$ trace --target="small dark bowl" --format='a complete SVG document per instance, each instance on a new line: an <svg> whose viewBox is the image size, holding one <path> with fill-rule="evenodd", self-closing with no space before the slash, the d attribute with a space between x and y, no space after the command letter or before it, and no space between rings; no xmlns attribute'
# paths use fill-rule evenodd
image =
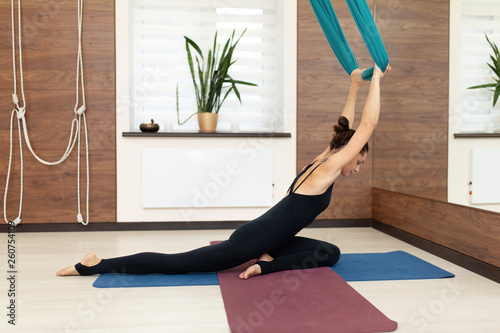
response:
<svg viewBox="0 0 500 333"><path fill-rule="evenodd" d="M159 129L159 125L155 123L144 123L140 124L140 130L143 132L157 132Z"/></svg>

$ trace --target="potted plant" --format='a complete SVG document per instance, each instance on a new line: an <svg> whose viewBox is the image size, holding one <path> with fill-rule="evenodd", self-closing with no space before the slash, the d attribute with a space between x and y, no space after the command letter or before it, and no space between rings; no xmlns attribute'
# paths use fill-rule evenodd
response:
<svg viewBox="0 0 500 333"><path fill-rule="evenodd" d="M207 57L204 57L203 53L198 45L188 37L184 36L186 45L187 57L194 86L197 103L197 111L190 116L183 122L180 121L179 116L178 86L176 91L177 105L177 115L179 126L188 121L193 115L198 115L198 123L202 132L215 132L217 124L218 114L223 103L230 93L234 92L241 104L241 97L236 84L255 86L257 84L233 79L229 74L229 68L234 64L236 60L232 60L234 50L242 36L246 32L246 28L238 39L234 41L234 29L231 36L224 45L222 52L219 57L220 47L217 43L217 31L215 34L213 45L213 49L209 49ZM196 69L195 68L191 47L195 51Z"/></svg>
<svg viewBox="0 0 500 333"><path fill-rule="evenodd" d="M492 77L495 83L489 83L470 87L467 89L474 89L489 88L494 93L493 100L493 106L494 108L499 98L500 92L500 53L498 48L495 43L490 41L487 35L485 35L488 42L493 49L494 55L489 55L493 63L486 63L492 70L496 77Z"/></svg>

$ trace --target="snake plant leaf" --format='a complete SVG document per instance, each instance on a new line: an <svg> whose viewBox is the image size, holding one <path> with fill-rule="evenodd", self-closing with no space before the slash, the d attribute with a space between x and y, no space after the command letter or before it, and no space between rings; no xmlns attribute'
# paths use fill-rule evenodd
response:
<svg viewBox="0 0 500 333"><path fill-rule="evenodd" d="M467 89L474 89L491 88L496 87L496 84L494 83L487 83L489 84L484 84L470 87Z"/></svg>
<svg viewBox="0 0 500 333"><path fill-rule="evenodd" d="M488 42L492 48L495 54L495 56L498 62L498 59L500 59L500 53L498 48L495 43L490 41L487 35L485 33L485 36Z"/></svg>
<svg viewBox="0 0 500 333"><path fill-rule="evenodd" d="M206 82L208 84L210 78L212 62L212 50L209 50L208 55L208 59L207 70L205 72L204 82Z"/></svg>
<svg viewBox="0 0 500 333"><path fill-rule="evenodd" d="M224 47L222 52L221 59L225 59L226 55L226 53L228 50L231 40L231 39L232 38L228 39Z"/></svg>
<svg viewBox="0 0 500 333"><path fill-rule="evenodd" d="M224 96L224 99L223 97L222 101L219 102L219 105L222 105L231 91L232 91L233 88L231 88L233 87L229 88ZM218 114L218 111L217 112Z"/></svg>
<svg viewBox="0 0 500 333"><path fill-rule="evenodd" d="M232 47L233 51L235 49L238 43L243 35L247 30L248 29L245 29L240 36L235 42ZM233 31L233 37L234 35L234 29Z"/></svg>
<svg viewBox="0 0 500 333"><path fill-rule="evenodd" d="M191 51L189 45L189 44L186 40L186 46L188 62L195 90L196 97L197 101L197 104L200 105L201 103L200 97L199 90L195 77L194 66Z"/></svg>
<svg viewBox="0 0 500 333"><path fill-rule="evenodd" d="M497 69L499 68L500 62L500 55L497 59L496 55L494 58L491 54L490 57L492 61L492 62Z"/></svg>
<svg viewBox="0 0 500 333"><path fill-rule="evenodd" d="M499 73L500 72L499 69L496 68L492 65L488 63L489 64L487 64L494 73L498 76L500 76Z"/></svg>
<svg viewBox="0 0 500 333"><path fill-rule="evenodd" d="M496 59L491 55L490 54L491 61L492 59L492 64L490 64L488 63L489 66L497 76L500 76L500 59Z"/></svg>
<svg viewBox="0 0 500 333"><path fill-rule="evenodd" d="M179 103L178 86L177 84L176 89L176 101L177 117L178 123L179 125L183 125L185 123L191 118L199 112L196 112L191 115L183 122L180 121Z"/></svg>
<svg viewBox="0 0 500 333"><path fill-rule="evenodd" d="M233 84L232 87L241 105L241 103L242 103L240 94L236 86L236 85Z"/></svg>
<svg viewBox="0 0 500 333"><path fill-rule="evenodd" d="M198 57L196 57L196 59L198 66L198 72L199 80L201 91L201 97L200 95L201 100L202 104L201 102L202 107L202 109L206 102L206 91L207 85L205 81L204 82L203 71L204 63L201 68L200 65L200 63Z"/></svg>
<svg viewBox="0 0 500 333"><path fill-rule="evenodd" d="M232 81L228 81L230 82L234 82L235 84L239 84L251 86L258 86L257 84L249 82L238 80L234 80Z"/></svg>
<svg viewBox="0 0 500 333"><path fill-rule="evenodd" d="M228 80L225 82L229 82L231 83L231 87L234 91L237 97L240 102L241 105L242 101L241 103L241 97L239 92L236 86L236 84L234 80L228 75Z"/></svg>
<svg viewBox="0 0 500 333"><path fill-rule="evenodd" d="M226 57L221 58L218 71L219 71L222 78L225 78L226 75L230 66L230 55L224 56Z"/></svg>
<svg viewBox="0 0 500 333"><path fill-rule="evenodd" d="M494 93L493 103L493 107L495 106L499 98L500 92L500 82L498 85L497 83L496 89Z"/></svg>
<svg viewBox="0 0 500 333"><path fill-rule="evenodd" d="M215 52L216 48L217 50L218 43L217 45L217 40L218 32L216 31L215 33L213 46L214 54Z"/></svg>
<svg viewBox="0 0 500 333"><path fill-rule="evenodd" d="M186 36L184 36L184 37L186 41L186 45L190 44L198 53L202 58L203 60L203 53L200 48L193 40Z"/></svg>

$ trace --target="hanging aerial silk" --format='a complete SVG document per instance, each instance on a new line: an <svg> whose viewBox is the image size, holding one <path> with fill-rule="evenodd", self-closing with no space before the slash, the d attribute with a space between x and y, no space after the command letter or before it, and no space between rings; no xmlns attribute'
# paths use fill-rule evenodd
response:
<svg viewBox="0 0 500 333"><path fill-rule="evenodd" d="M330 0L309 0L315 14L331 47L343 68L350 75L354 69L360 68L342 30ZM389 63L389 58L381 38L366 0L346 0L349 8L364 41L375 63L381 70L385 70ZM370 80L373 73L373 66L363 72L362 77L366 80Z"/></svg>

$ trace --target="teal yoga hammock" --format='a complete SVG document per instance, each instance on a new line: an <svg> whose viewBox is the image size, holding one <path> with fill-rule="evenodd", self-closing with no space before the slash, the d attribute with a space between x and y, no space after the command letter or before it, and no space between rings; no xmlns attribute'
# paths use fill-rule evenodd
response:
<svg viewBox="0 0 500 333"><path fill-rule="evenodd" d="M342 30L330 0L309 0L321 27L331 47L343 68L350 75L354 69L360 68ZM349 8L364 41L375 63L381 70L385 70L389 63L389 58L381 38L366 0L346 0ZM373 73L373 66L363 72L362 77L366 80L370 80Z"/></svg>

